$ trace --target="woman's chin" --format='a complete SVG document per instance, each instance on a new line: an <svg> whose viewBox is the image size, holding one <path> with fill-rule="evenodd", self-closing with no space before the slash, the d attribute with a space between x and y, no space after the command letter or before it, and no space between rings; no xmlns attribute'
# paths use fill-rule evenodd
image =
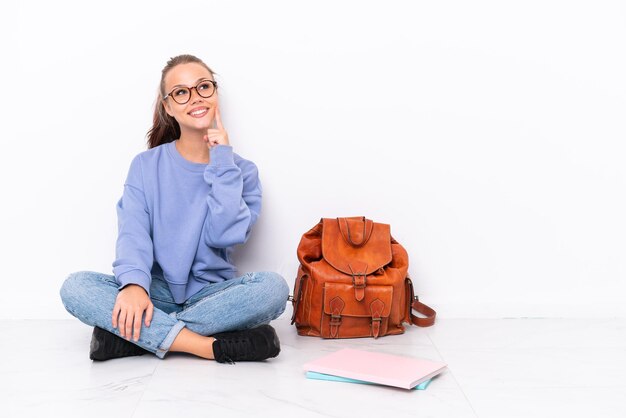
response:
<svg viewBox="0 0 626 418"><path fill-rule="evenodd" d="M195 121L197 122L191 124L187 124L184 126L185 130L196 133L201 133L205 136L207 129L211 128L210 127L210 125L209 121ZM183 128L182 125L181 128Z"/></svg>

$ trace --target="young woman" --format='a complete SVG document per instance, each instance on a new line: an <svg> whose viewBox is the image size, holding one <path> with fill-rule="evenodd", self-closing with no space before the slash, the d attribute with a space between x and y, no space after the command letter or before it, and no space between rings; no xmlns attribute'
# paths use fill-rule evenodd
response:
<svg viewBox="0 0 626 418"><path fill-rule="evenodd" d="M81 321L94 327L90 350L90 359L103 360L151 352L162 358L170 351L185 352L220 362L257 361L277 356L280 350L279 339L269 322L282 314L286 306L289 289L285 280L274 272L257 272L238 277L231 258L233 246L246 242L261 210L261 188L255 164L234 153L220 117L217 84L212 70L197 57L182 54L169 60L162 72L159 95L155 108L153 125L148 134L149 149L133 159L117 209L119 229L112 275L90 272L72 273L61 287L61 298L66 309Z"/></svg>

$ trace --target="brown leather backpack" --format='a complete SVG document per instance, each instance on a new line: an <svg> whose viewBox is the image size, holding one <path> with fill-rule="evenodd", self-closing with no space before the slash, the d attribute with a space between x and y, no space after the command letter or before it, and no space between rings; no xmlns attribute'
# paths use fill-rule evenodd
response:
<svg viewBox="0 0 626 418"><path fill-rule="evenodd" d="M404 333L403 321L420 326L431 326L435 319L435 311L418 301L414 294L412 282L408 276L408 255L405 249L390 236L390 225L377 223L363 217L347 217L349 218L322 219L317 225L302 236L297 252L300 263L294 288L292 324L296 324L298 335L334 338L376 337ZM413 316L412 309L423 314L425 318Z"/></svg>

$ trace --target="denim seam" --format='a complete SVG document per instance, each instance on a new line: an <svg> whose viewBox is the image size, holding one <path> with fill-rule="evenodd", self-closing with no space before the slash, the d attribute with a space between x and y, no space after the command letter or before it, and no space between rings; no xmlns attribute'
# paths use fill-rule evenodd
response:
<svg viewBox="0 0 626 418"><path fill-rule="evenodd" d="M254 327L255 325L256 328L257 324L262 324L266 322L270 322L275 319L279 318L284 312L286 310L286 306L285 308L280 309L272 314L262 318L263 319L256 321Z"/></svg>
<svg viewBox="0 0 626 418"><path fill-rule="evenodd" d="M248 326L248 329L256 328L262 324L268 323L277 318L273 315L269 316L267 316L255 322L250 326Z"/></svg>
<svg viewBox="0 0 626 418"><path fill-rule="evenodd" d="M238 286L244 285L242 284L235 284L231 286L230 286L210 295L207 296L197 301L191 306L177 313L181 314L193 312L200 304L206 300L210 299Z"/></svg>

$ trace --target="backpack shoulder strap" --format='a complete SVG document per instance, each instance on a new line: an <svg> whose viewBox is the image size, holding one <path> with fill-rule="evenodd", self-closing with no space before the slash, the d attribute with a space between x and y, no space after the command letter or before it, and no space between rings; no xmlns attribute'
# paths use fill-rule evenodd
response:
<svg viewBox="0 0 626 418"><path fill-rule="evenodd" d="M411 279L407 276L406 280L409 286L411 299L411 304L409 309L411 309L410 315L412 324L422 327L428 327L434 324L436 315L436 311L419 301L418 297L415 296L413 287ZM426 317L419 317L413 314L412 311L413 309L418 312Z"/></svg>
<svg viewBox="0 0 626 418"><path fill-rule="evenodd" d="M411 320L413 324L421 327L425 327L432 326L435 321L436 313L433 309L426 305L420 302L416 297L411 305L413 309L422 314L426 316L425 318L416 316L411 312Z"/></svg>

